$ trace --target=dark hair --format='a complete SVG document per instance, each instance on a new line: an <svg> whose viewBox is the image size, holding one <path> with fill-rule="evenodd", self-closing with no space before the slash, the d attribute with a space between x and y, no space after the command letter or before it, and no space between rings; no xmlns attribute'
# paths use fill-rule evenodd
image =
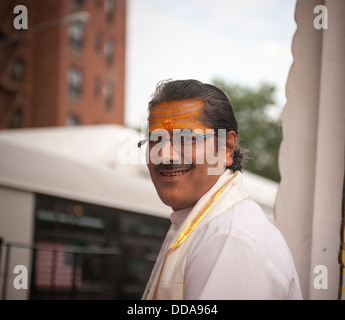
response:
<svg viewBox="0 0 345 320"><path fill-rule="evenodd" d="M163 102L169 102L190 99L199 99L203 102L205 106L201 115L200 120L203 124L208 126L217 131L219 129L224 129L228 132L234 130L238 137L238 124L233 111L232 107L228 98L223 91L213 85L203 83L197 80L190 79L186 80L167 80L159 82L148 106L149 112L156 105ZM237 144L234 150L233 164L229 168L234 171L242 171L244 163L248 158L249 153L247 149Z"/></svg>

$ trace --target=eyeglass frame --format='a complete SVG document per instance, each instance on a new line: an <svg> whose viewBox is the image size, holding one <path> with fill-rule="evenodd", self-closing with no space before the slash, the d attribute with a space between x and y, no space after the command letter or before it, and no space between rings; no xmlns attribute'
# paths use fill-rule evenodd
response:
<svg viewBox="0 0 345 320"><path fill-rule="evenodd" d="M217 136L217 132L208 132L204 133L196 133L192 136L196 138L196 140L200 139L200 137L208 138L213 136ZM174 149L176 150L173 142L174 135L170 136L169 134L169 138L163 138L162 136L162 140L156 142L159 143L163 143L164 146L165 142L165 141L170 140L170 142ZM150 140L149 138L145 138L147 139L140 140L137 145L140 150L142 146L149 141L156 141L154 140ZM182 134L181 136L183 136Z"/></svg>

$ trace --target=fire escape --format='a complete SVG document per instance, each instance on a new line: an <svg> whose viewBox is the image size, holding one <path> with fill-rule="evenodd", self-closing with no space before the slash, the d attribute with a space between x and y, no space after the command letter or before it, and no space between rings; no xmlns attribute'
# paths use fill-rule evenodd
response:
<svg viewBox="0 0 345 320"><path fill-rule="evenodd" d="M29 46L28 37L25 36L25 30L16 30L13 26L13 22L16 16L13 12L14 7L19 4L19 1L4 1L0 6L0 55L0 129L15 128L20 128L24 126L24 118L27 117L28 105L29 87L27 81L27 70L29 50Z"/></svg>

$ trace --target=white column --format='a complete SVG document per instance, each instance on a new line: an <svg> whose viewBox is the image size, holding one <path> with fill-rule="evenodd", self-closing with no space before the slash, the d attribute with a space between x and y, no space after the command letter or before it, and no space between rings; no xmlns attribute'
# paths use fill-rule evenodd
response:
<svg viewBox="0 0 345 320"><path fill-rule="evenodd" d="M301 283L304 299L336 299L338 291L339 269L337 258L339 248L342 193L344 170L345 114L345 1L341 0L322 1L318 0L298 1L296 8L296 17L297 27L292 46L294 61L288 79L286 89L287 101L282 118L283 140L280 148L279 161L281 176L281 181L276 201L276 224L285 236L294 257ZM313 272L316 265L325 265L328 271L328 289L315 289L313 283L316 276ZM320 4L325 5L328 10L328 29L315 29L313 23L316 16L313 9Z"/></svg>
<svg viewBox="0 0 345 320"><path fill-rule="evenodd" d="M345 0L328 0L324 3L328 11L328 30L323 30L322 56L319 110L319 115L316 146L317 146L314 197L314 207L312 236L311 267L318 265L326 265L328 272L328 289L315 289L312 279L316 276L311 273L310 290L310 299L337 299L339 280L339 270L338 259L339 247L343 180L344 174L344 152L345 130L345 14Z"/></svg>
<svg viewBox="0 0 345 320"><path fill-rule="evenodd" d="M282 120L283 140L280 147L279 162L281 181L278 191L275 210L277 227L281 230L291 250L300 279L303 297L308 299L310 273L311 243L314 190L316 143L319 98L318 93L320 85L320 69L322 38L322 31L313 29L313 9L321 1L315 0L308 1L297 1L295 16L297 27L292 44L293 62L286 85L286 92L287 102L283 112Z"/></svg>

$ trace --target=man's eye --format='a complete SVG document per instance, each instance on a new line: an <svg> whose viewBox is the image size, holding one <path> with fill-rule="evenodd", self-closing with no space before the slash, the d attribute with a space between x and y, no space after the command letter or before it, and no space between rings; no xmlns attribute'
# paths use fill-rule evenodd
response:
<svg viewBox="0 0 345 320"><path fill-rule="evenodd" d="M196 141L195 136L182 136L181 138L181 142L187 144L188 144L192 143Z"/></svg>
<svg viewBox="0 0 345 320"><path fill-rule="evenodd" d="M156 143L162 141L162 136L157 136L151 135L149 141L152 142Z"/></svg>
<svg viewBox="0 0 345 320"><path fill-rule="evenodd" d="M151 136L149 142L149 146L152 147L156 145L160 142L162 141L162 137L160 136Z"/></svg>

